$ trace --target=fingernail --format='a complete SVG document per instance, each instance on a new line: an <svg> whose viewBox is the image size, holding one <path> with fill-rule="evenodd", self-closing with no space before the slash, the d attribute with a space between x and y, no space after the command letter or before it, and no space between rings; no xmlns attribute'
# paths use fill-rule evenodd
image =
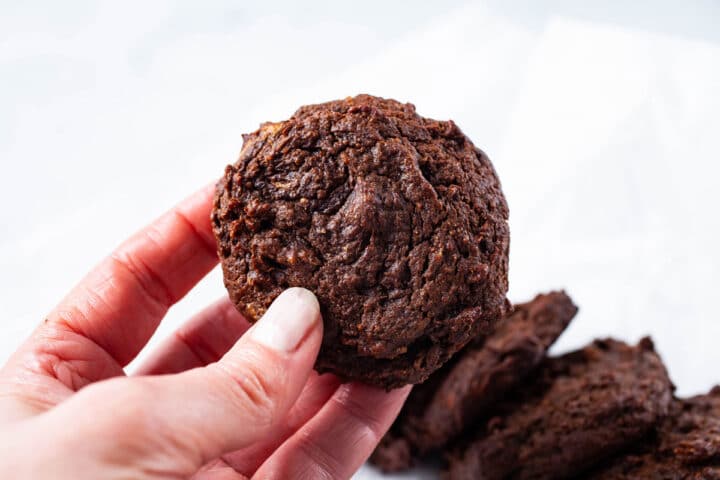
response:
<svg viewBox="0 0 720 480"><path fill-rule="evenodd" d="M314 294L304 288L290 288L279 295L271 305L265 314L251 330L250 334L252 339L272 349L284 352L291 352L296 349L302 340L319 320L320 315L318 302Z"/></svg>

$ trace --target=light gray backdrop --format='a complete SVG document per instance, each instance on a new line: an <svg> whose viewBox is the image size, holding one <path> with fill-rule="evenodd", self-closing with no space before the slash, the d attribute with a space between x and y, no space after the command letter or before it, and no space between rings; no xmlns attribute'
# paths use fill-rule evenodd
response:
<svg viewBox="0 0 720 480"><path fill-rule="evenodd" d="M717 304L720 268L720 179L720 7L714 2L543 2L480 2L304 2L264 2L267 6L231 1L199 2L0 2L0 362L4 359L73 283L119 241L191 191L218 176L241 148L241 133L254 130L261 121L286 119L299 105L365 92L414 102L422 115L453 120L494 160L511 207L511 298L518 302L549 288L566 288L582 308L578 318L556 347L556 352L577 347L597 336L613 335L634 341L644 334L652 334L682 395L700 392L720 381L720 327ZM150 345L165 336L190 314L225 292L217 269L169 314ZM356 476L360 479L376 478L368 467Z"/></svg>

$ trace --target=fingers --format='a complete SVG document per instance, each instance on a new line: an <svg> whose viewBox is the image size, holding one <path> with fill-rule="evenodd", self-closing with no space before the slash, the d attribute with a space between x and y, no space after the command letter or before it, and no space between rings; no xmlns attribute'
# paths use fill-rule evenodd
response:
<svg viewBox="0 0 720 480"><path fill-rule="evenodd" d="M169 306L187 292L217 262L209 217L213 192L212 186L208 186L186 200L123 244L109 257L99 265L67 296L13 355L0 372L0 381L10 393L0 401L4 415L0 420L25 418L46 410L88 384L100 380L124 375L123 366L136 355L149 338Z"/></svg>
<svg viewBox="0 0 720 480"><path fill-rule="evenodd" d="M403 403L410 390L410 386L389 392L358 383L343 384L318 414L283 444L257 471L254 478L271 479L314 479L319 478L336 479L349 479L369 456L398 414Z"/></svg>
<svg viewBox="0 0 720 480"><path fill-rule="evenodd" d="M185 295L217 262L214 240L209 219L214 187L208 186L187 199L126 241L86 276L57 307L48 318L51 324L58 325L87 338L109 353L121 365L126 365L140 351L152 334L169 307Z"/></svg>
<svg viewBox="0 0 720 480"><path fill-rule="evenodd" d="M124 375L124 371L110 355L88 339L76 333L48 322L33 335L19 350L15 352L0 372L0 389L4 393L0 398L0 423L15 421L34 416L55 406L86 385L97 379Z"/></svg>
<svg viewBox="0 0 720 480"><path fill-rule="evenodd" d="M177 330L156 349L150 355L135 373L137 375L151 375L177 373L194 368L204 366L217 361L224 355L249 328L250 324L237 310L229 299L225 297L202 311Z"/></svg>
<svg viewBox="0 0 720 480"><path fill-rule="evenodd" d="M289 412L282 424L277 427L272 434L248 447L241 450L224 455L222 459L236 471L251 478L253 474L268 457L289 437L315 415L334 393L340 385L340 380L334 375L329 374L319 375L313 371L300 396Z"/></svg>
<svg viewBox="0 0 720 480"><path fill-rule="evenodd" d="M7 395L0 399L0 423L29 417L53 407L81 388L96 380L125 375L122 367L106 352L83 336L54 325L47 325L34 335L34 344L25 346L12 357L10 370L21 373L3 372L0 376L0 385ZM228 298L224 298L196 315L156 349L138 370L135 375L151 375L177 373L206 365L218 361L235 343L240 336L249 328L249 324L235 308Z"/></svg>
<svg viewBox="0 0 720 480"><path fill-rule="evenodd" d="M132 456L124 464L161 466L173 469L171 473L183 478L195 473L202 465L226 452L241 449L268 436L280 425L300 393L312 369L322 339L322 325L317 299L307 290L295 288L282 293L258 323L254 325L218 363L173 375L125 378L93 384L45 415L55 423L47 429L64 428L72 421L74 435L82 445L81 451L94 448L97 459L111 456ZM81 448L70 443L62 448Z"/></svg>
<svg viewBox="0 0 720 480"><path fill-rule="evenodd" d="M199 471L191 477L191 480L247 480L248 477L242 475L236 472L235 470L222 460L215 460L206 465Z"/></svg>

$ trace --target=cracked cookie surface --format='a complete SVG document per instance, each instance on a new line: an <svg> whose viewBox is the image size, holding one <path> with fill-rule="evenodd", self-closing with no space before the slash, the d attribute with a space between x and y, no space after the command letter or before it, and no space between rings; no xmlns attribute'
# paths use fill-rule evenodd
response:
<svg viewBox="0 0 720 480"><path fill-rule="evenodd" d="M521 386L543 360L549 348L563 332L577 312L577 308L565 292L557 291L538 295L531 301L515 305L513 312L499 323L495 331L484 340L471 343L424 383L414 387L399 416L371 457L371 461L385 471L401 471L410 467L415 457L423 457L427 452L444 448L466 428L470 427L508 393Z"/></svg>
<svg viewBox="0 0 720 480"><path fill-rule="evenodd" d="M668 412L672 398L673 387L666 370L649 338L645 338L635 347L616 340L597 340L583 349L546 360L532 383L498 405L498 412L466 439L467 444L448 456L449 465L444 477L448 480L477 479L554 480L574 477L640 440L651 431Z"/></svg>
<svg viewBox="0 0 720 480"><path fill-rule="evenodd" d="M257 320L282 289L298 285L312 290L320 301L325 329L321 351L316 364L318 370L388 388L423 381L471 339L489 332L509 307L506 299L509 238L507 205L496 174L487 156L472 144L452 121L437 121L418 116L413 105L365 95L300 108L288 121L264 124L255 132L245 136L239 160L228 168L218 185L212 217L226 287L234 304L251 321Z"/></svg>
<svg viewBox="0 0 720 480"><path fill-rule="evenodd" d="M587 476L587 480L627 480L634 479L657 480L720 480L720 387L715 386L708 394L675 400L670 410L670 414L660 425L656 433L633 447L631 451L607 463L595 473Z"/></svg>

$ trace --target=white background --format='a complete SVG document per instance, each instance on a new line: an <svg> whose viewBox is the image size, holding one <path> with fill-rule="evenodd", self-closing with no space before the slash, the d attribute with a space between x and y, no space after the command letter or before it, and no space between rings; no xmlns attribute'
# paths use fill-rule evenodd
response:
<svg viewBox="0 0 720 480"><path fill-rule="evenodd" d="M431 2L375 0L354 4L330 1L308 4L273 1L262 6L229 1L199 2L0 2L0 362L4 359L73 283L119 241L190 192L219 175L240 151L242 133L254 130L261 121L286 119L298 106L364 92L414 102L422 115L453 120L494 160L511 207L511 299L520 301L546 289L565 287L582 309L555 351L576 347L597 336L613 335L633 341L651 333L682 395L704 391L720 380L720 327L716 287L720 282L720 166L720 8L716 2L559 2ZM225 292L217 269L168 315L151 345L195 311ZM356 478L375 478L366 468Z"/></svg>

